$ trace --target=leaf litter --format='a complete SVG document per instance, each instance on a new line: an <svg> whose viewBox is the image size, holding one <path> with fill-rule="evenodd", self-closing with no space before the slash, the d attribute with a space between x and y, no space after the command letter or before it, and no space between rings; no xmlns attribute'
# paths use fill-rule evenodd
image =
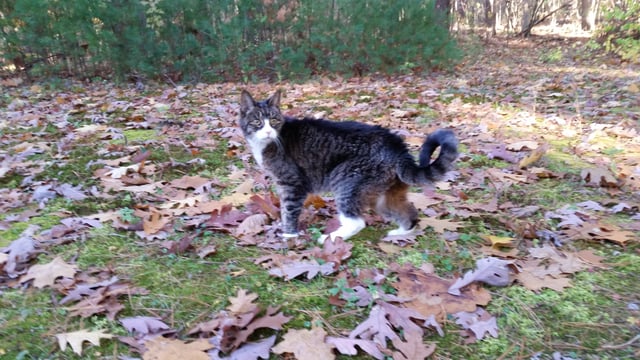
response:
<svg viewBox="0 0 640 360"><path fill-rule="evenodd" d="M353 243L339 240L314 247L309 231L293 244L283 244L278 232L279 204L265 176L254 170L242 137L235 124L237 84L191 86L157 95L141 95L125 89L111 92L88 85L84 95L69 93L67 100L50 108L71 111L88 102L98 103L71 114L80 119L78 126L57 116L26 114L31 105L17 97L5 119L15 129L30 129L29 121L67 131L63 138L37 131L28 138L17 131L0 136L12 153L1 152L0 181L17 175L16 187L1 189L0 209L5 213L0 229L8 229L14 223L42 215L49 205L62 199L71 204L112 201L115 191L131 197L133 213L125 216L112 209L91 214L60 214L60 224L41 230L33 226L0 249L0 287L18 288L22 282L52 289L73 317L103 316L118 321L133 337L119 339L146 358L168 358L172 354L192 352L194 358L267 359L271 351L298 354L316 346L327 357L365 353L375 358L409 359L426 357L438 349L422 340L435 333L443 335L443 321L451 316L473 341L498 334L495 317L483 310L491 301L491 286L523 286L538 293L547 287L559 292L571 286L574 273L608 268L604 257L589 249L573 251L578 241L612 244L622 249L638 243L638 197L640 170L637 130L614 111L613 103L600 99L576 99L587 105L582 116L593 124L579 128L557 94L562 81L546 77L534 84L542 96L530 100L527 87L506 76L497 80L514 91L524 107L519 113L488 110L504 100L499 92L485 93L493 103L473 105L464 102L478 90L409 76L390 79L325 80L322 84L292 85L288 100L302 103L289 110L300 116L310 93L335 94L347 100L331 100L332 118L362 119L378 112L375 122L402 130L412 144L434 128L415 122L421 112L403 102L436 109L466 144L457 176L442 186L409 195L423 215L420 220L421 233L375 239L403 247L394 254L417 248L426 237L455 244L472 230L471 221L503 224L485 237L492 245L477 252L475 268L441 277L424 267L390 264L384 269L352 268ZM45 268L35 262L39 255L58 245L78 239L105 223L120 231L137 233L141 246L156 246L159 253L216 258L219 249L215 242L200 244L201 233L210 232L236 238L238 246L256 246L261 253L252 260L278 281L311 283L321 277L344 279L345 285L336 294L336 307L368 309L354 330L330 333L318 327L304 330L285 328L295 310L258 306L256 294L240 288L226 309L212 313L211 319L191 327L186 341L160 316L120 317L127 298L150 293L116 273L78 268L73 258L55 259ZM56 149L59 167L74 161L71 150L89 140L95 142L95 155L83 176L63 180L39 178L49 166L36 158ZM590 200L519 203L522 191L550 179L570 180L577 191L594 197ZM154 160L159 153L135 143L116 144L130 128L161 129L164 144L190 150L188 160ZM226 142L225 162L236 156L245 167L228 166L229 181L183 169L203 169L200 153ZM306 226L320 224L328 231L336 207L331 197L312 197L307 200L301 221ZM196 116L192 123L176 127L158 125L169 117L192 113L190 99L205 100L217 115L207 115L210 125ZM584 162L575 174L553 165L559 139L553 132L569 137L573 144L567 148ZM110 340L111 336L83 332L59 333L60 347L69 345L80 355L84 341ZM470 67L466 74L476 84L487 80L486 72ZM512 138L503 128L506 119L521 133ZM598 142L603 138L616 140L621 153ZM59 96L36 98L39 110ZM366 101L355 95L363 90L377 94ZM256 92L270 93L271 86L256 84ZM97 117L112 122L107 126L91 123ZM167 113L154 104L172 102ZM633 104L623 93L621 106ZM537 115L525 109L530 105L539 109ZM629 221L612 221L613 213ZM406 89L413 89L418 97L408 96ZM542 132L536 116L543 117ZM597 109L589 103L603 101ZM195 137L186 144L185 134Z"/></svg>

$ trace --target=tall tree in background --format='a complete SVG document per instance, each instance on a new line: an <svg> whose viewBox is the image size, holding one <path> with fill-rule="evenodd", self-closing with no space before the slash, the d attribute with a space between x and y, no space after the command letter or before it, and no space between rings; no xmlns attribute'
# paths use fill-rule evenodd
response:
<svg viewBox="0 0 640 360"><path fill-rule="evenodd" d="M600 7L600 0L579 0L579 6L578 8L580 16L582 30L590 31L595 29L596 19L598 11Z"/></svg>
<svg viewBox="0 0 640 360"><path fill-rule="evenodd" d="M435 0L435 7L436 9L440 14L442 18L442 23L444 28L448 29L450 25L451 5L451 0Z"/></svg>

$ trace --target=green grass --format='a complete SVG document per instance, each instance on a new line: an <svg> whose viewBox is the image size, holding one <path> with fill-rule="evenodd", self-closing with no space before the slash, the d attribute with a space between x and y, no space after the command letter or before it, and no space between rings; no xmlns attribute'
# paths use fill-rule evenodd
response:
<svg viewBox="0 0 640 360"><path fill-rule="evenodd" d="M390 254L377 246L390 224L372 224L348 241L353 244L352 255L340 268L351 276L370 267L387 271L392 263L420 266L430 262L439 276L451 279L474 268L486 235L515 236L520 257L524 257L529 246L540 245L542 240L521 238L513 224L526 224L554 231L555 222L545 220L544 213L590 199L609 204L617 199L615 189L587 188L580 177L581 169L592 167L602 159L619 163L631 156L620 139L603 133L587 143L598 146L583 153L575 151L588 133L565 138L553 133L542 133L544 114L531 115L541 124L524 127L518 126L516 112L531 110L532 104L518 102L524 95L494 79L486 78L476 92L456 88L448 74L429 85L394 85L394 92L403 92L405 98L416 100L425 89L440 92L439 96L415 106L422 113L415 120L418 126L448 126L446 117L456 124L463 156L457 165L462 175L444 195L453 196L455 201L434 207L437 217L462 222L457 241L450 241L429 227L413 245ZM58 256L77 265L81 271L107 269L134 286L147 289L150 294L123 296L120 300L125 307L114 322L99 314L88 318L70 317L68 307L56 305L64 295L53 289L22 286L0 288L0 359L114 359L120 356L139 356L117 340L103 340L100 346L85 344L82 356L60 351L54 334L82 329L104 329L111 334L128 335L117 319L128 316L160 316L185 340L187 331L229 305L229 298L243 288L258 295L260 307L276 306L293 319L277 334L281 337L289 329L310 328L312 324L320 324L332 335L346 335L369 315L370 306L359 308L352 304L341 307L330 304L328 296L346 286L336 275L286 281L273 277L254 259L271 252L257 247L239 246L234 238L225 233L188 228L169 237L174 241L194 230L202 233L193 242L199 246L216 245L216 253L202 259L190 250L182 254L170 254L156 241L142 240L132 231L119 230L107 224L57 246L45 247L34 263L45 263ZM493 296L486 310L498 319L498 337L467 344L452 316L444 320L445 337L428 330L424 341L438 344L433 359L529 359L540 352L540 359L552 359L553 352L583 360L630 359L638 356L637 345L605 350L604 345L623 344L637 334L640 314L627 305L640 303L640 245L633 241L624 248L609 242L580 241L566 242L563 251L588 248L605 257L612 268L580 272L571 276L573 286L560 292L546 289L536 293L516 283L502 288L486 286ZM206 125L190 128L190 115L210 116L228 126L235 125L223 112L212 117L208 99L194 95L185 106L194 107L177 118L184 122L179 130L124 129L125 118L138 113L138 108L105 114L109 126L119 128L127 138L114 140L93 135L76 137L61 154L55 149L29 157L43 166L33 181L81 184L85 190L101 183L93 172L104 165L86 166L93 161L130 155L144 149L152 152L144 164L158 169L148 179L167 182L185 175L208 177L222 184L214 197L230 194L237 184L228 180L232 165L241 169L243 149L229 148L233 141L205 133ZM40 208L34 203L8 210L0 219L32 209L39 212L27 221L7 223L8 229L0 231L0 247L6 246L31 224L46 230L58 224L62 218L115 210L132 219L135 208L155 205L153 196L125 191L111 192L111 198L76 201L55 197ZM483 155L481 150L491 136L477 142L478 130L495 132L496 144L508 143L509 138L544 140L550 144L549 152L536 164L561 176L502 186L498 192L489 178L472 190L463 187L471 174L493 168L518 173L515 165ZM388 91L345 83L344 88L306 93L294 105L328 112L332 118L357 118L357 114L343 111L354 101L368 103L368 121L389 113L389 107L380 95L390 96ZM66 134L47 121L42 126L3 128L0 134L8 147L17 145L31 133L38 133L31 140L56 144ZM483 204L496 197L499 205L510 203L518 207L537 205L541 210L528 218L514 219L507 210L481 211L467 218L455 215L461 204ZM20 170L0 178L0 187L30 192L34 189L21 183L29 174ZM545 51L535 60L551 63L564 62L564 54L557 48ZM629 214L598 215L608 222L621 225L632 225ZM81 114L72 114L69 121L78 126L91 123ZM541 74L532 72L522 79L522 87L538 80ZM167 105L152 109L162 116L176 116ZM214 136L215 144L197 148L198 139ZM504 123L479 128L486 118L504 119ZM309 232L318 235L327 225L321 222L312 224ZM513 101L503 104L496 100L513 91ZM161 96L160 89L138 94L150 98ZM626 192L619 197L637 202L637 195ZM593 93L606 94L613 90L596 88ZM610 111L607 116L618 116L622 107ZM559 109L549 98L546 109ZM385 282L385 292L394 293L392 286ZM196 158L204 159L204 163L186 164ZM338 359L368 359L365 355ZM84 95L82 85L73 90ZM324 106L324 101L334 102L338 105ZM5 94L0 102L11 102ZM123 94L118 100L131 101ZM571 107L561 107L566 111L576 111ZM466 120L460 125L458 115Z"/></svg>

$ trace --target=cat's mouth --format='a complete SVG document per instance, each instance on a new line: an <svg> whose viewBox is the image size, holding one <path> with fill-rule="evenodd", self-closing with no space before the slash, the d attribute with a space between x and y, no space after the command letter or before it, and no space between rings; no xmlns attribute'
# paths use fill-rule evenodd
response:
<svg viewBox="0 0 640 360"><path fill-rule="evenodd" d="M267 125L254 133L256 140L263 142L267 142L270 140L276 140L278 136L278 135L275 129L270 126Z"/></svg>

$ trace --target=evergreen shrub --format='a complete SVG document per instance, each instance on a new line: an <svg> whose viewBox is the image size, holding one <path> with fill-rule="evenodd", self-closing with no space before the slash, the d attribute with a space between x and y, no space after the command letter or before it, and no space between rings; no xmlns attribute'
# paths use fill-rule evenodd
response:
<svg viewBox="0 0 640 360"><path fill-rule="evenodd" d="M435 11L433 0L411 0L398 2L379 0L182 0L14 0L0 3L0 66L6 70L13 66L24 69L31 76L64 75L90 78L96 76L166 78L176 81L196 81L247 80L270 78L300 78L319 73L333 72L345 75L361 75L372 72L393 72L449 66L459 53L440 14Z"/></svg>
<svg viewBox="0 0 640 360"><path fill-rule="evenodd" d="M616 54L625 60L633 62L640 62L640 3L636 0L619 0L614 2L613 6L605 10L603 21L599 27L598 34L599 41L604 47L607 52L611 52Z"/></svg>

